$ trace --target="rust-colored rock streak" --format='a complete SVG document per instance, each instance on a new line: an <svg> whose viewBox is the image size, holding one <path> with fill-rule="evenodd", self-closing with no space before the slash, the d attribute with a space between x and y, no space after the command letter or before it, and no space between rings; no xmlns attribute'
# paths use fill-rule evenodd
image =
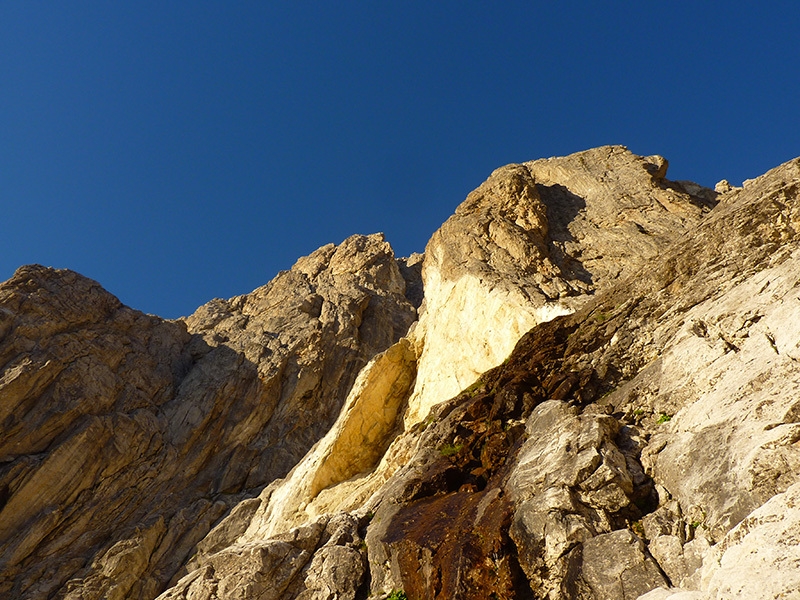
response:
<svg viewBox="0 0 800 600"><path fill-rule="evenodd" d="M536 328L537 334L525 336L508 363L488 373L476 386L440 408L435 421L424 434L423 455L415 458L419 465L405 480L396 500L402 504L397 513L383 505L376 514L376 519L392 514L385 536L379 541L390 555L409 598L509 598L530 598L532 592L518 561L516 548L508 533L514 507L505 486L514 455L524 437L522 422L536 405L548 398L567 395L575 386L573 397L588 402L593 398L593 373L588 371L577 378L557 375L569 334L575 328L558 319Z"/></svg>

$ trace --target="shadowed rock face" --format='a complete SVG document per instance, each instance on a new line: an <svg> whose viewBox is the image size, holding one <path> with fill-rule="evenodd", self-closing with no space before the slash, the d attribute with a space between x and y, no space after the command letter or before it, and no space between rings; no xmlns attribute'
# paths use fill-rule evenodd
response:
<svg viewBox="0 0 800 600"><path fill-rule="evenodd" d="M380 236L358 236L316 252L249 296L209 303L183 322L166 322L128 310L90 281L68 272L26 267L0 288L0 384L3 436L0 593L16 597L120 598L219 599L383 599L400 589L410 598L684 599L771 598L796 592L800 417L800 158L722 194L665 179L666 162L659 157L636 157L618 146L501 168L465 202L428 244L422 276L425 281L422 321L403 339L419 299L418 256L398 264ZM425 374L425 353L436 347L435 322L468 322L483 300L514 316L560 302L571 313L533 324L503 361L452 398L436 397L429 413L413 403ZM482 316L486 332L439 351L458 368L476 369L465 347L490 343L497 331ZM465 276L477 284L458 289Z"/></svg>

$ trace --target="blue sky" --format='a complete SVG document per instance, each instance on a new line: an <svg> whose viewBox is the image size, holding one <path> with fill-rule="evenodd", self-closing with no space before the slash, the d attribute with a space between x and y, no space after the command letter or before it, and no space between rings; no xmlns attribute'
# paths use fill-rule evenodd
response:
<svg viewBox="0 0 800 600"><path fill-rule="evenodd" d="M10 277L18 266L31 262L72 269L97 280L129 306L170 318L190 313L206 300L249 292L321 245L358 233L384 232L399 256L422 250L429 236L493 169L504 164L569 153L604 144L624 144L638 154L662 154L670 160L670 177L712 185L724 177L737 184L800 154L800 11L795 3L625 2L212 2L208 1L50 2L8 0L0 6L0 281Z"/></svg>

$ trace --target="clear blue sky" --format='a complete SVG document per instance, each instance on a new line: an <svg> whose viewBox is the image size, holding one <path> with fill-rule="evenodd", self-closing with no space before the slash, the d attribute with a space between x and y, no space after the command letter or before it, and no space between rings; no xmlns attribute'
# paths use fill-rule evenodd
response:
<svg viewBox="0 0 800 600"><path fill-rule="evenodd" d="M357 2L63 1L7 0L0 5L0 281L8 278L20 264L37 263L75 270L99 281L129 306L170 318L189 313L209 299L247 293L322 244L340 241L351 234L384 231L400 256L422 250L428 238L464 197L498 166L617 142L640 154L662 154L671 161L670 177L712 185L722 177L738 183L800 154L800 9L795 2L665 2Z"/></svg>

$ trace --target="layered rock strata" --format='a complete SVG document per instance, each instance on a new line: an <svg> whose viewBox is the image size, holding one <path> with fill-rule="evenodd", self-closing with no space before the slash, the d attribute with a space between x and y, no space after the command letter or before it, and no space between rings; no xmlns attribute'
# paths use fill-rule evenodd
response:
<svg viewBox="0 0 800 600"><path fill-rule="evenodd" d="M325 246L253 293L227 301L213 300L184 321L168 322L126 308L96 283L71 272L35 267L22 268L0 288L0 422L4 423L0 449L0 595L19 598L152 598L162 591L195 546L229 509L287 472L332 425L357 374L370 358L399 340L417 314L405 297L406 285L389 245L378 235L353 237L338 246Z"/></svg>

